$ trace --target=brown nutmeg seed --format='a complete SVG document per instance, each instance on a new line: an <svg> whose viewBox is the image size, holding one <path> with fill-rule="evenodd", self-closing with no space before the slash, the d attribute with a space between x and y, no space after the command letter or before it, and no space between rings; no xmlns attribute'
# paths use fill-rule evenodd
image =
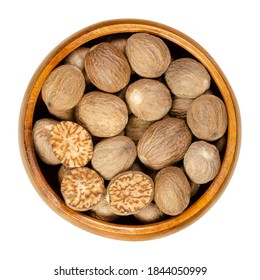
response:
<svg viewBox="0 0 260 280"><path fill-rule="evenodd" d="M151 203L145 207L135 214L134 215L135 218L139 221L144 224L147 224L157 222L161 220L164 216L164 214L158 207L155 203Z"/></svg>
<svg viewBox="0 0 260 280"><path fill-rule="evenodd" d="M211 78L205 67L199 62L194 59L190 58L181 58L173 61L170 65L165 74L165 79L168 86L174 95L184 98L195 98L204 93L210 86L210 82Z"/></svg>
<svg viewBox="0 0 260 280"><path fill-rule="evenodd" d="M90 132L93 136L102 137L111 137L116 135L122 132L126 125L128 120L128 111L126 105L122 99L116 96L111 94L98 91L93 91L84 95L76 107L76 111L75 113L77 121Z"/></svg>
<svg viewBox="0 0 260 280"><path fill-rule="evenodd" d="M189 109L187 113L187 123L190 128L192 132L197 138L208 141L213 141L218 139L222 137L226 131L228 122L227 111L223 101L218 97L214 95L206 94L195 99L191 104Z"/></svg>
<svg viewBox="0 0 260 280"><path fill-rule="evenodd" d="M150 79L140 79L135 82L129 85L127 89L125 97L128 105L132 113L142 120L151 121L158 120L162 118L167 114L170 109L172 104L172 100L170 92L168 88L161 82L156 80Z"/></svg>
<svg viewBox="0 0 260 280"><path fill-rule="evenodd" d="M167 69L170 63L171 59L170 51L167 46L162 39L153 35L146 33L135 33L128 38L126 44L126 54L130 64L134 71L139 75L145 78L156 78L161 76Z"/></svg>
<svg viewBox="0 0 260 280"><path fill-rule="evenodd" d="M212 144L208 143L204 141L196 141L191 144L184 157L184 161L183 162L186 174L192 181L198 184L203 184L207 183L215 178L220 168L221 162L219 152L217 148Z"/></svg>
<svg viewBox="0 0 260 280"><path fill-rule="evenodd" d="M191 104L194 99L188 98L184 98L174 97L173 99L172 106L170 112L169 111L170 116L174 117L181 118L185 119L187 114L187 112Z"/></svg>
<svg viewBox="0 0 260 280"><path fill-rule="evenodd" d="M86 56L85 61L85 68L87 73L90 80L96 87L105 92L114 93L122 89L129 83L131 72L130 67L127 60L125 56L118 48L111 44L106 42L102 42L92 47Z"/></svg>
<svg viewBox="0 0 260 280"><path fill-rule="evenodd" d="M96 144L91 162L94 169L99 172L103 178L107 180L111 180L114 176L121 172L128 170L131 167L137 156L136 147L133 141L129 138L125 136L116 136L103 140Z"/></svg>
<svg viewBox="0 0 260 280"><path fill-rule="evenodd" d="M33 129L32 133L33 141L36 152L42 161L50 165L55 165L60 164L60 160L58 159L54 153L50 142L51 133L52 127L59 123L58 122L58 121L48 118L43 118L36 121L33 127Z"/></svg>
<svg viewBox="0 0 260 280"><path fill-rule="evenodd" d="M72 65L61 65L53 70L47 78L42 88L42 96L43 100L48 108L52 109L54 111L63 111L68 110L76 106L76 105L82 97L84 93L85 87L85 80L84 76L80 70L76 67Z"/></svg>
<svg viewBox="0 0 260 280"><path fill-rule="evenodd" d="M151 121L147 121L140 119L134 115L131 115L126 126L126 136L127 136L132 139L136 144L142 136L146 130L153 122Z"/></svg>
<svg viewBox="0 0 260 280"><path fill-rule="evenodd" d="M99 203L90 210L88 214L92 217L94 218L108 222L112 222L116 220L119 216L112 211L110 206L106 199L106 197L104 196Z"/></svg>
<svg viewBox="0 0 260 280"><path fill-rule="evenodd" d="M180 168L174 166L170 166L160 170L156 176L155 181L155 192L154 199L157 205L162 212L168 215L174 216L179 214L183 212L187 207L189 203L191 195L191 188L188 180L184 173Z"/></svg>
<svg viewBox="0 0 260 280"><path fill-rule="evenodd" d="M151 169L158 170L165 167L175 163L183 159L184 155L192 141L192 134L184 120L176 118L167 118L156 122L149 127L145 132L142 137L139 141L137 146L138 156L142 163Z"/></svg>

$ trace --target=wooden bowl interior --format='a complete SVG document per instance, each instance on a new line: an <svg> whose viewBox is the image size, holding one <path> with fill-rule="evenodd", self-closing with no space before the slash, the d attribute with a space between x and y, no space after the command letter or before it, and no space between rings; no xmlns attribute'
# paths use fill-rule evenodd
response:
<svg viewBox="0 0 260 280"><path fill-rule="evenodd" d="M93 25L78 32L67 39L63 42L49 54L36 71L27 89L23 102L20 115L20 148L24 164L28 174L37 192L54 211L73 224L93 233L112 238L131 240L144 240L163 236L178 231L198 219L217 200L224 190L233 172L237 160L240 142L240 120L238 106L231 88L219 67L205 50L190 38L178 31L167 26L152 22L140 20L114 20ZM119 34L130 35L136 32L146 32L161 37L168 46L174 58L189 57L199 60L207 69L212 76L211 88L225 103L227 108L229 124L228 124L226 149L221 152L222 166L214 181L201 186L198 193L192 198L188 207L183 213L175 217L166 216L164 220L155 224L142 225L132 216L120 218L113 223L103 222L90 217L86 213L73 211L65 205L60 190L57 175L60 166L51 166L42 162L35 153L32 141L32 127L36 120L45 117L55 118L48 111L41 97L41 89L44 82L52 70L63 62L65 57L76 48L80 46L90 47L105 40L113 34ZM132 75L131 83L139 77Z"/></svg>

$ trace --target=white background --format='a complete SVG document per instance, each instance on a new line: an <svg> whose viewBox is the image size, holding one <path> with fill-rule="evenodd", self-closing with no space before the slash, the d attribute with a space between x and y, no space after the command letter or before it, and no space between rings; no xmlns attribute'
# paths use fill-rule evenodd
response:
<svg viewBox="0 0 260 280"><path fill-rule="evenodd" d="M73 266L105 268L109 266L144 269L150 266L205 266L209 269L205 277L179 277L185 279L259 279L260 221L259 196L260 192L259 173L259 108L260 53L259 30L260 23L258 1L201 1L151 1L131 0L127 1L103 0L88 1L74 0L16 1L0 1L0 16L1 39L0 48L0 106L1 122L0 169L1 175L0 208L0 254L1 260L0 279L36 279L40 280L65 279L101 279L105 277L58 277L53 275L53 270L60 265L68 268ZM116 18L138 18L156 21L173 27L183 32L195 40L209 52L224 72L232 86L240 106L243 127L241 151L237 167L227 189L215 205L198 221L184 230L170 236L150 241L140 242L118 241L97 236L79 229L61 218L46 205L37 194L27 176L21 161L18 145L18 120L20 107L25 90L35 70L48 53L63 40L78 30L97 22ZM147 279L143 276L136 277L116 277L122 279ZM178 277L157 276L149 277L155 279L169 279Z"/></svg>

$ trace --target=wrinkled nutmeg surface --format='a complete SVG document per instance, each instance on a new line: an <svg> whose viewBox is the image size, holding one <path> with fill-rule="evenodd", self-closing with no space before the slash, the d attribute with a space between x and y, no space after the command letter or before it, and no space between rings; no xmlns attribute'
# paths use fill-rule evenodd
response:
<svg viewBox="0 0 260 280"><path fill-rule="evenodd" d="M210 86L210 82L211 78L205 67L199 62L194 59L188 58L181 58L173 61L170 65L165 74L165 79L168 86L174 95L185 98L195 98L204 93Z"/></svg>
<svg viewBox="0 0 260 280"><path fill-rule="evenodd" d="M154 199L157 205L162 212L169 215L174 216L179 214L183 212L187 207L189 203L191 195L191 188L188 180L184 173L180 168L173 166L169 166L159 171L155 178L155 192Z"/></svg>
<svg viewBox="0 0 260 280"><path fill-rule="evenodd" d="M47 78L42 88L42 96L43 100L48 108L49 108L53 111L61 111L68 110L76 106L79 101L84 94L85 86L85 80L84 76L80 70L76 67L72 65L61 65L53 70Z"/></svg>
<svg viewBox="0 0 260 280"><path fill-rule="evenodd" d="M175 163L183 159L184 155L192 141L192 134L185 121L181 119L175 118L166 118L151 125L145 132L142 137L139 141L137 146L138 156L142 163L147 166L155 170L158 170L165 167Z"/></svg>
<svg viewBox="0 0 260 280"><path fill-rule="evenodd" d="M215 145L209 143L205 141L196 141L191 144L189 148L184 157L184 165L185 171L189 178L194 182L198 184L204 184L214 179L218 173L221 163L219 152Z"/></svg>
<svg viewBox="0 0 260 280"><path fill-rule="evenodd" d="M227 115L227 111L225 106L222 100L218 97L214 95L206 94L195 99L191 104L187 113L187 123L190 128L192 132L197 138L208 141L213 141L218 139L222 137L226 131L228 122Z"/></svg>
<svg viewBox="0 0 260 280"><path fill-rule="evenodd" d="M125 127L127 123L128 119L128 111L126 105L122 99L116 96L111 94L98 91L93 91L84 95L76 107L76 112L75 112L77 121L84 127L93 135L99 137L111 137L116 135L120 133Z"/></svg>
<svg viewBox="0 0 260 280"><path fill-rule="evenodd" d="M127 136L132 139L136 144L142 136L146 130L153 122L151 121L147 121L140 119L134 115L131 115L126 126L126 136Z"/></svg>
<svg viewBox="0 0 260 280"><path fill-rule="evenodd" d="M126 54L130 64L134 71L139 75L145 78L156 78L161 76L167 69L170 63L171 59L170 51L167 46L162 39L153 35L146 33L135 33L128 38L126 44Z"/></svg>
<svg viewBox="0 0 260 280"><path fill-rule="evenodd" d="M33 127L33 130L32 135L35 149L37 153L41 160L47 164L51 165L55 165L60 164L60 160L57 158L52 149L52 147L50 141L51 131L54 125L58 124L58 121L48 118L44 118L36 121Z"/></svg>
<svg viewBox="0 0 260 280"><path fill-rule="evenodd" d="M95 86L101 90L106 92L113 93L118 91L122 89L129 83L130 77L131 72L129 64L124 54L116 47L112 44L106 42L102 42L92 47L86 55L85 62L85 68L87 73L90 80Z"/></svg>
<svg viewBox="0 0 260 280"><path fill-rule="evenodd" d="M165 116L171 108L172 102L171 94L168 88L161 82L156 80L150 79L140 79L135 82L129 85L127 89L125 97L128 105L132 113L142 120L151 121L159 120Z"/></svg>
<svg viewBox="0 0 260 280"><path fill-rule="evenodd" d="M99 172L103 178L107 180L111 180L114 176L121 172L128 170L131 167L135 160L137 155L136 147L133 141L129 138L125 136L116 136L103 140L96 144L91 162L94 169Z"/></svg>

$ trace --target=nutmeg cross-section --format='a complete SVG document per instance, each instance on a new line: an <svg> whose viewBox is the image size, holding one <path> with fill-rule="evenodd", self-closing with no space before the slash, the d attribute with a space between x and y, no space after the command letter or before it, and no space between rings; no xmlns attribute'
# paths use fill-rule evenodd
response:
<svg viewBox="0 0 260 280"><path fill-rule="evenodd" d="M129 215L133 214L137 212L146 206L152 201L154 193L154 184L151 178L142 172L136 171L128 171L120 174L113 178L110 182L108 188L108 198L111 208L113 212L119 215Z"/></svg>
<svg viewBox="0 0 260 280"><path fill-rule="evenodd" d="M78 167L80 168L75 168L70 171L67 175L65 175L61 183L61 192L64 198L66 204L71 208L78 211L86 211L91 209L101 201L105 194L104 180L98 173L91 169L86 167Z"/></svg>
<svg viewBox="0 0 260 280"><path fill-rule="evenodd" d="M76 123L69 121L63 121L52 127L50 141L53 151L56 156L61 162L64 165L68 167L80 167L85 165L89 162L92 157L93 151L93 145L91 136L83 127Z"/></svg>

